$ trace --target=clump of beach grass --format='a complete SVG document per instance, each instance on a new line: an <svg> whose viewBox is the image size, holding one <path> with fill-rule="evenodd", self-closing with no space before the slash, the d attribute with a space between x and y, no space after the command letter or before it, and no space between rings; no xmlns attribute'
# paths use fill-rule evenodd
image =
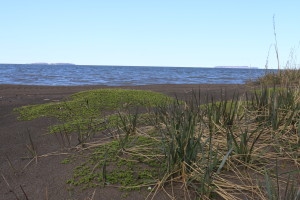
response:
<svg viewBox="0 0 300 200"><path fill-rule="evenodd" d="M281 72L266 72L266 74L264 76L260 77L256 80L252 82L255 85L267 85L272 87L274 85L278 86L276 87L284 86L299 85L300 83L300 69L296 68L292 68L290 69L284 69L279 71Z"/></svg>

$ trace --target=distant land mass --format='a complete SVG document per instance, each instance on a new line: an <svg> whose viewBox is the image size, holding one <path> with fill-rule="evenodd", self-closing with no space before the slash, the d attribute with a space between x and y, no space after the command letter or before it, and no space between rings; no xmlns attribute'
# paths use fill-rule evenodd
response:
<svg viewBox="0 0 300 200"><path fill-rule="evenodd" d="M242 66L216 66L213 68L228 68L243 69L259 69L256 67Z"/></svg>
<svg viewBox="0 0 300 200"><path fill-rule="evenodd" d="M28 64L35 65L76 65L72 63L46 63L40 62L38 63L30 63Z"/></svg>

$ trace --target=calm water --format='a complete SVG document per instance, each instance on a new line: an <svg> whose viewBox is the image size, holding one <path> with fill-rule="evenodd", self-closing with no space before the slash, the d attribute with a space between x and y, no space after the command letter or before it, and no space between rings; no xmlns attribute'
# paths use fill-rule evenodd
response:
<svg viewBox="0 0 300 200"><path fill-rule="evenodd" d="M4 64L0 64L0 84L42 85L63 85L67 86L74 85L109 85L113 86L122 85L138 85L161 84L241 84L250 79L254 79L262 75L266 72L261 69L239 69L217 68L201 68L179 67L154 67L118 66L92 66L70 65L56 65Z"/></svg>

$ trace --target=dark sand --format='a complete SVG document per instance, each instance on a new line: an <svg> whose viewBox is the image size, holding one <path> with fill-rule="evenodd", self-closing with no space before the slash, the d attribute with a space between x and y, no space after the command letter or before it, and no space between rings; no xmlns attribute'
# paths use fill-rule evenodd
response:
<svg viewBox="0 0 300 200"><path fill-rule="evenodd" d="M102 86L42 86L7 85L0 85L0 199L6 200L15 199L26 199L25 192L29 200L52 199L52 200L69 199L90 199L95 194L94 199L121 199L122 192L113 187L99 188L82 191L78 188L78 191L68 192L66 181L72 174L72 169L77 163L65 165L59 163L67 156L63 155L46 156L33 161L29 164L30 159L22 159L27 156L26 144L29 144L28 130L30 132L33 142L36 146L38 155L44 155L53 152L68 152L61 147L53 135L46 135L48 126L55 123L54 119L43 118L30 121L17 121L17 115L11 111L17 107L33 104L40 104L55 101L60 101L64 98L74 93L85 90L104 88L119 88L149 90L166 94L172 96L176 95L179 98L183 100L190 96L192 90L198 91L201 90L201 98L205 99L207 93L213 95L216 99L220 98L220 89L227 90L227 97L231 97L235 91L243 92L247 87L244 85L161 85L127 86L114 87ZM127 199L144 199L146 192L131 192ZM161 195L158 199L170 199ZM181 199L179 193L178 199ZM23 193L21 187L24 191Z"/></svg>

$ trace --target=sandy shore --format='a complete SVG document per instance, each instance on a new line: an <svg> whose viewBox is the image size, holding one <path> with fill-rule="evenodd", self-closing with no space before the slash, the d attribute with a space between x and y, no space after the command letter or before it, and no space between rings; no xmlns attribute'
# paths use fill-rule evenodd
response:
<svg viewBox="0 0 300 200"><path fill-rule="evenodd" d="M117 87L103 86L38 86L16 85L0 85L0 183L0 199L17 199L16 196L20 199L26 199L24 191L29 199L52 199L56 200L63 199L84 199L92 195L94 190L79 192L75 192L71 194L67 190L67 185L64 181L71 175L73 166L60 164L60 161L64 159L66 155L50 156L49 153L54 152L60 152L69 153L62 149L53 135L46 135L48 126L56 122L52 119L37 119L30 121L17 121L17 115L11 111L17 107L33 104L38 104L59 101L72 94L80 91L104 88L120 88L144 90L159 92L172 96L176 96L181 99L185 99L190 95L192 90L199 91L201 89L203 100L207 93L213 95L216 99L220 98L220 93L221 89L226 90L228 98L236 91L245 91L246 85L220 85L210 85L202 84L200 85L155 85L133 86L121 86ZM120 192L115 188L98 188L95 193L95 199L120 199ZM49 155L30 163L29 159L21 159L27 155L26 146L29 143L28 134L29 132L36 147L38 155ZM144 199L143 194L136 192L134 199ZM129 196L129 200L134 196Z"/></svg>

